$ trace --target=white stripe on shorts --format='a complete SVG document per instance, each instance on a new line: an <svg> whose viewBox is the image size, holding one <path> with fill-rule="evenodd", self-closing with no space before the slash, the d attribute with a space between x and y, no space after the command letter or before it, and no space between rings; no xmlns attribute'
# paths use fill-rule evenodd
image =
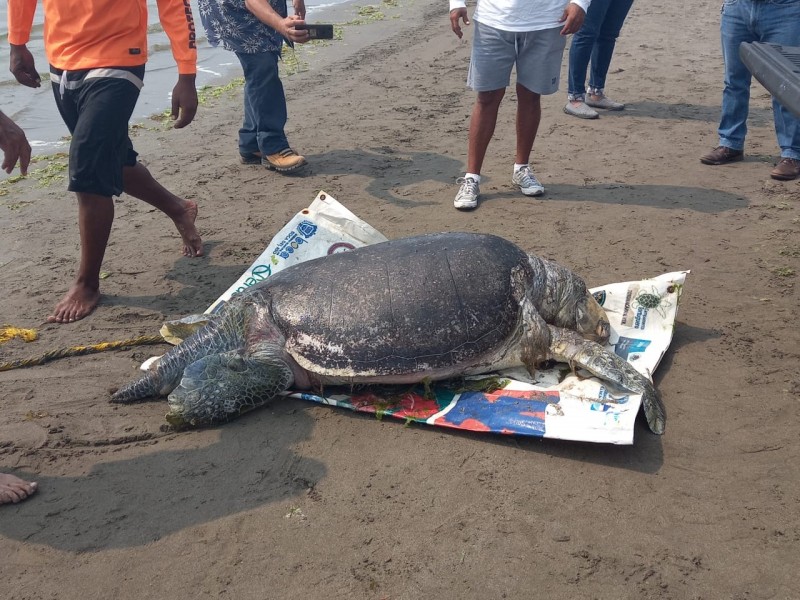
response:
<svg viewBox="0 0 800 600"><path fill-rule="evenodd" d="M83 82L88 79L99 78L115 78L126 79L135 85L140 91L143 86L143 81L134 74L129 71L122 69L100 68L90 69L82 80L78 81L68 81L66 75L68 71L64 70L61 76L51 72L50 77L51 81L59 85L63 96L63 90L66 89L74 90L81 86Z"/></svg>

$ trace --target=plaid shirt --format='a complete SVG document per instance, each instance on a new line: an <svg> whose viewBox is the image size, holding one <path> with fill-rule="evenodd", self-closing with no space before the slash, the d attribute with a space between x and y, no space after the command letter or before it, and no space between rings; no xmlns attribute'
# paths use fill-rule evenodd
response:
<svg viewBox="0 0 800 600"><path fill-rule="evenodd" d="M256 18L245 6L245 0L197 0L201 20L207 33L209 43L213 46L222 45L226 50L247 54L252 54L281 50L284 39L279 33ZM268 0L271 6L282 18L287 16L287 0Z"/></svg>

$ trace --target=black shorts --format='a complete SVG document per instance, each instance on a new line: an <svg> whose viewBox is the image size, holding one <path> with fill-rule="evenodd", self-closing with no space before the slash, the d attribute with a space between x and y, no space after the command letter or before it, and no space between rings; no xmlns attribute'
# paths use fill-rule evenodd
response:
<svg viewBox="0 0 800 600"><path fill-rule="evenodd" d="M136 165L137 154L128 135L128 125L138 98L145 70L143 65L136 67L115 67L64 72L51 66L51 81L58 109L72 136L69 154L69 190L106 196L120 195L123 190L123 167Z"/></svg>

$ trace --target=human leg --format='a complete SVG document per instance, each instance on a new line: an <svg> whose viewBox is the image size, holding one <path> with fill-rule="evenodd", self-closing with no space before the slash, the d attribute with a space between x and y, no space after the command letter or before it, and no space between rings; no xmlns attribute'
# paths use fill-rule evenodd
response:
<svg viewBox="0 0 800 600"><path fill-rule="evenodd" d="M512 182L519 186L524 195L537 196L544 193L544 187L536 178L529 166L531 152L538 130L541 118L541 95L552 94L558 90L560 71L565 41L558 28L518 34L517 81L516 89L518 101L516 121L516 137L515 162Z"/></svg>
<svg viewBox="0 0 800 600"><path fill-rule="evenodd" d="M138 88L127 79L113 78L87 79L76 95L74 105L78 110L73 131L73 141L70 152L71 190L78 193L79 207L91 221L99 203L106 204L106 199L111 203L110 217L113 221L113 203L111 197L125 192L155 207L171 218L183 240L183 255L188 256L201 256L203 252L201 239L194 225L198 210L196 202L183 199L171 193L154 179L147 168L137 161L137 155L128 136L128 123L138 97ZM94 240L98 235L107 241L109 233L95 228L90 221L85 226L88 247L97 250ZM142 67L134 73L140 77L145 75ZM67 101L62 100L60 105L69 106ZM95 265L99 274L100 262ZM88 260L87 264L94 264L95 260Z"/></svg>
<svg viewBox="0 0 800 600"><path fill-rule="evenodd" d="M238 133L238 138L239 152L243 162L247 164L260 164L261 153L258 146L257 133L257 127L254 109L252 105L252 101L253 93L252 89L255 84L256 79L252 74L248 79L247 74L248 70L245 66L245 62L241 57L239 53L235 53L239 59L245 73L245 79L243 93L243 121ZM252 160L255 155L256 160Z"/></svg>
<svg viewBox="0 0 800 600"><path fill-rule="evenodd" d="M723 4L720 27L723 59L725 72L720 121L718 129L719 139L719 146L738 152L743 151L747 129L747 119L749 108L751 74L739 56L740 43L756 41L757 37L750 24L750 9L753 4L750 0L744 0L740 2L727 2Z"/></svg>
<svg viewBox="0 0 800 600"><path fill-rule="evenodd" d="M49 322L66 323L76 321L90 314L99 301L99 275L114 216L113 196L126 191L160 209L173 219L184 241L184 253L195 256L202 253L202 246L193 223L197 213L197 204L173 196L153 180L146 168L136 162L136 156L127 134L128 123L137 99L144 66L127 69L110 69L70 72L63 93L56 82L53 86L58 108L72 134L69 167L70 179L68 189L76 193L78 200L78 216L81 245L81 257L75 282L48 318ZM58 78L66 76L59 72Z"/></svg>
<svg viewBox="0 0 800 600"><path fill-rule="evenodd" d="M471 209L477 207L479 192L480 172L490 142L493 136L500 104L505 94L505 89L509 83L516 56L515 37L513 33L502 31L476 22L467 81L467 86L478 93L473 107L469 126L467 160L467 173L456 181L461 185L454 201L454 207L461 209Z"/></svg>
<svg viewBox="0 0 800 600"><path fill-rule="evenodd" d="M759 41L790 46L800 46L800 0L776 0L772 2L756 3L755 8L758 12ZM773 177L784 179L788 177L795 178L796 163L800 163L800 120L780 104L773 98L772 102L774 123L778 144L781 150L781 158L786 159L791 159L792 163L782 161L782 169L776 169L777 173L773 172Z"/></svg>
<svg viewBox="0 0 800 600"><path fill-rule="evenodd" d="M479 175L486 152L494 132L499 108L510 80L510 75L516 60L516 38L514 33L498 30L476 21L467 83L469 87L477 92L477 97L473 107L469 129L467 172Z"/></svg>
<svg viewBox="0 0 800 600"><path fill-rule="evenodd" d="M52 315L47 320L54 323L70 323L88 316L97 306L100 296L99 287L100 271L114 216L113 198L94 194L78 192L78 218L81 246L79 269L75 281L67 293L57 304Z"/></svg>
<svg viewBox="0 0 800 600"><path fill-rule="evenodd" d="M791 158L796 160L800 160L800 120L796 117L773 98L772 103L774 122L778 144L781 149L781 156L784 158Z"/></svg>
<svg viewBox="0 0 800 600"><path fill-rule="evenodd" d="M203 247L201 238L195 226L198 210L196 202L179 197L168 190L155 180L149 170L137 161L134 165L126 165L123 170L124 191L129 194L155 207L167 215L173 222L183 241L183 256L198 257L203 255Z"/></svg>
<svg viewBox="0 0 800 600"><path fill-rule="evenodd" d="M593 95L602 97L606 82L606 77L609 69L616 43L623 25L634 0L613 0L609 5L599 29L594 47L592 51L589 84L589 92Z"/></svg>
<svg viewBox="0 0 800 600"><path fill-rule="evenodd" d="M744 42L756 41L756 36L751 27L751 11L753 4L751 0L743 0L734 2L725 2L722 8L720 32L723 60L725 69L720 121L718 128L719 144L710 152L700 157L701 163L709 165L720 165L743 160L744 156L743 151L747 128L751 76L750 72L739 57L739 46Z"/></svg>
<svg viewBox="0 0 800 600"><path fill-rule="evenodd" d="M582 27L573 35L569 53L568 86L568 96L577 98L585 95L586 90L585 85L588 66L606 14L614 0L593 0L588 9Z"/></svg>
<svg viewBox="0 0 800 600"><path fill-rule="evenodd" d="M456 181L461 185L454 201L454 206L459 209L472 209L477 207L478 199L480 192L479 186L481 169L487 150L495 129L499 107L505 92L504 88L498 90L479 92L473 107L469 128L467 166L466 176Z"/></svg>
<svg viewBox="0 0 800 600"><path fill-rule="evenodd" d="M604 17L592 52L588 94L585 102L589 107L615 111L624 109L624 104L612 100L606 96L604 91L606 80L616 42L634 0L612 0Z"/></svg>
<svg viewBox="0 0 800 600"><path fill-rule="evenodd" d="M467 171L471 173L480 174L487 150L494 133L500 104L505 94L505 89L479 92L473 107L469 129L468 148Z"/></svg>
<svg viewBox="0 0 800 600"><path fill-rule="evenodd" d="M239 133L239 148L244 162L256 162L246 158L251 156L261 157L261 162L268 167L282 172L291 171L305 165L306 160L291 149L285 134L285 127L288 117L284 89L279 76L278 62L281 54L277 51L252 54L235 53L242 65L245 78L244 103L245 111L243 123Z"/></svg>
<svg viewBox="0 0 800 600"><path fill-rule="evenodd" d="M787 110L773 98L772 104L775 128L778 142L781 152L781 159L771 173L771 177L778 180L789 181L800 177L800 120Z"/></svg>
<svg viewBox="0 0 800 600"><path fill-rule="evenodd" d="M34 493L37 488L37 483L25 481L13 475L0 473L0 505L10 503L16 503L25 499Z"/></svg>
<svg viewBox="0 0 800 600"><path fill-rule="evenodd" d="M72 135L69 156L69 190L76 193L78 204L78 220L81 245L80 260L75 281L46 320L53 323L70 323L84 318L94 310L99 300L99 274L114 217L113 195L122 192L122 168L123 152L128 150L127 124L138 96L138 86L123 77L131 71L119 72L120 78L94 77L94 71L89 70L66 73L50 68L57 80L52 85L57 107ZM144 73L143 66L136 74L139 84Z"/></svg>
<svg viewBox="0 0 800 600"><path fill-rule="evenodd" d="M774 123L778 144L781 150L781 159L771 173L773 179L788 181L800 177L800 120L780 104L773 98L772 103ZM796 24L800 23L800 0L781 0L773 3L765 3L757 7L762 14L759 22L761 29L760 41L791 46L800 46L800 27Z"/></svg>
<svg viewBox="0 0 800 600"><path fill-rule="evenodd" d="M529 164L530 155L538 130L541 118L541 95L529 90L517 82L516 89L518 101L516 120L516 148L515 159L517 164Z"/></svg>
<svg viewBox="0 0 800 600"><path fill-rule="evenodd" d="M521 192L528 196L538 196L544 193L545 189L532 172L529 166L530 154L537 134L541 116L541 96L529 90L517 82L516 88L518 103L516 119L516 140L515 167L512 177L512 183L520 187Z"/></svg>
<svg viewBox="0 0 800 600"><path fill-rule="evenodd" d="M612 0L594 0L589 7L583 24L580 30L573 35L568 60L568 99L564 109L565 113L584 119L595 119L599 117L598 113L586 104L585 100L586 92L585 86L588 67L602 22Z"/></svg>

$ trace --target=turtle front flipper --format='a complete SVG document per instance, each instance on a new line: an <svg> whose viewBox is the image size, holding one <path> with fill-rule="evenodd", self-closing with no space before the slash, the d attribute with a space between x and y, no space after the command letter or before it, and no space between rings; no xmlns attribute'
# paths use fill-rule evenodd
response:
<svg viewBox="0 0 800 600"><path fill-rule="evenodd" d="M168 422L178 428L203 426L227 421L241 414L270 402L291 386L294 380L291 368L274 350L268 349L246 355L232 351L205 356L185 367L180 384L168 396L170 411L166 417Z"/></svg>
<svg viewBox="0 0 800 600"><path fill-rule="evenodd" d="M550 326L551 338L550 353L552 359L568 363L585 369L601 379L612 382L629 391L642 394L642 403L648 425L653 433L661 435L665 432L666 412L658 392L650 381L625 360L596 343L585 339L573 331Z"/></svg>

